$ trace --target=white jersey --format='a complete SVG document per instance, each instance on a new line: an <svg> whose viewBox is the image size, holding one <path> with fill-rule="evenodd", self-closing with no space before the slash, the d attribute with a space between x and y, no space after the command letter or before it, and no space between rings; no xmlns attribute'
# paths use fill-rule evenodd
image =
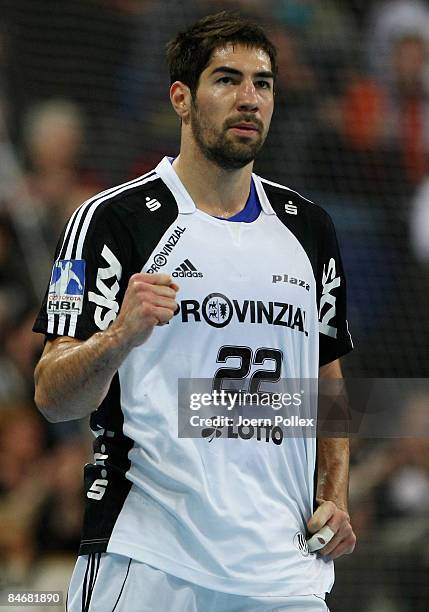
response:
<svg viewBox="0 0 429 612"><path fill-rule="evenodd" d="M102 405L90 418L95 435L95 463L85 467L86 512L80 554L107 551L132 557L176 576L214 590L237 594L289 596L329 591L333 582L333 564L309 553L305 544L306 522L314 510L315 437L294 437L275 440L269 436L240 437L221 426L214 437L179 437L178 379L241 380L244 385L269 385L277 379L316 379L319 367L351 349L345 314L345 281L333 226L327 214L319 207L286 188L253 176L262 211L252 223L229 223L198 210L166 157L151 173L92 198L76 211L61 237L54 269L69 270L78 278L72 292L48 291L34 329L52 336L67 335L85 339L108 326L117 316L130 276L138 271L170 273L179 285L179 310L168 325L155 328L147 343L132 350L120 368Z"/></svg>

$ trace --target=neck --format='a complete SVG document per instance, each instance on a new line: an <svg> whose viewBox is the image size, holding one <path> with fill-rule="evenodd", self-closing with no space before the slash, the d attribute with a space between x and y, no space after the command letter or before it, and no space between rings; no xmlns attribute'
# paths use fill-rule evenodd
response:
<svg viewBox="0 0 429 612"><path fill-rule="evenodd" d="M226 170L204 157L202 153L191 147L182 147L180 154L173 163L174 169L193 200L197 208L213 216L228 218L238 213L244 208L250 192L251 176L253 165L252 161L241 169Z"/></svg>

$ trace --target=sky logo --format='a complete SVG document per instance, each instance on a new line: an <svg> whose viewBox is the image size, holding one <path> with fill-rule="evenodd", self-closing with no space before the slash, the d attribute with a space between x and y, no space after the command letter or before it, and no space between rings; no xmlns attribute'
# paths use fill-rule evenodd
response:
<svg viewBox="0 0 429 612"><path fill-rule="evenodd" d="M58 260L54 265L52 272L49 290L47 309L48 313L59 314L80 314L82 311L82 306L85 282L85 260Z"/></svg>

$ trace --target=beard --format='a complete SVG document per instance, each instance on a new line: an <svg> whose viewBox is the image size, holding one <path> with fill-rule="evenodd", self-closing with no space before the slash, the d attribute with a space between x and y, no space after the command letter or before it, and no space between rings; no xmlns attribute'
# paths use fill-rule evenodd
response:
<svg viewBox="0 0 429 612"><path fill-rule="evenodd" d="M205 157L216 164L221 168L225 170L234 170L242 168L254 160L265 140L266 135L263 134L263 124L251 114L242 113L240 117L226 122L220 130L216 129L209 119L203 117L199 111L197 104L193 100L192 105L192 110L190 118L193 135L198 146ZM227 130L234 125L234 124L247 121L258 127L258 138L233 135Z"/></svg>

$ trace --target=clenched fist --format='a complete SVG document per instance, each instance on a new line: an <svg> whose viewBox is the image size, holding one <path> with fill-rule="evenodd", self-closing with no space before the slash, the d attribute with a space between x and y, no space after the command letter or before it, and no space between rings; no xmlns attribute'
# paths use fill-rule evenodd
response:
<svg viewBox="0 0 429 612"><path fill-rule="evenodd" d="M162 325L170 321L178 307L176 300L176 295L179 288L167 274L160 274L136 273L130 279L118 317L112 325L121 338L123 342L132 348L141 345L148 339L156 325Z"/></svg>

